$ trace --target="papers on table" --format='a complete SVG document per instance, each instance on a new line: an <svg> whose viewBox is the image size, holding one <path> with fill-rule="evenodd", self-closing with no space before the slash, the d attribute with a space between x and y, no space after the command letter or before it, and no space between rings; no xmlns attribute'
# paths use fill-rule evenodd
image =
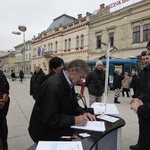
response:
<svg viewBox="0 0 150 150"><path fill-rule="evenodd" d="M83 148L81 142L82 141L39 141L37 146L36 150L83 150Z"/></svg>
<svg viewBox="0 0 150 150"><path fill-rule="evenodd" d="M107 114L118 115L119 113L119 112L115 104L108 104L96 102L95 102L90 106L94 109L94 113L95 115L102 114ZM106 112L104 111L106 110ZM106 106L106 109L105 108Z"/></svg>
<svg viewBox="0 0 150 150"><path fill-rule="evenodd" d="M119 120L119 118L114 117L107 115L103 114L98 116L97 117L97 118L105 120L109 122L112 122L113 123Z"/></svg>
<svg viewBox="0 0 150 150"><path fill-rule="evenodd" d="M87 130L96 131L103 132L107 129L105 129L105 125L103 121L87 121L87 124L84 126L71 126L71 128L81 129L83 130Z"/></svg>

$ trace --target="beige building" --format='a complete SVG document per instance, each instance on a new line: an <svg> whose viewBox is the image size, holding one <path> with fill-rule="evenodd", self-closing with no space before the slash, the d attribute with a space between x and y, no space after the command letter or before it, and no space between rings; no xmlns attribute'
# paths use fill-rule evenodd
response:
<svg viewBox="0 0 150 150"><path fill-rule="evenodd" d="M12 72L10 71L15 69L15 54L12 50L10 53L9 51L9 54L4 55L0 56L0 69L5 72Z"/></svg>
<svg viewBox="0 0 150 150"><path fill-rule="evenodd" d="M20 45L15 46L15 59L16 57L15 62L15 72L17 73L21 72L19 71L21 70L25 70L25 73L29 74L31 70L31 54L32 44L31 46L32 41L30 40L29 40L25 42L25 53L23 53L24 45L24 43L18 44ZM23 68L23 62L25 67L24 69Z"/></svg>
<svg viewBox="0 0 150 150"><path fill-rule="evenodd" d="M108 38L109 38L111 47L110 50L112 50L111 55L112 57L117 58L127 58L130 56L135 56L140 55L140 54L143 50L147 50L145 48L148 40L150 40L150 8L149 10L150 5L150 1L148 0L144 0L140 2L139 2L110 13L103 15L103 11L99 11L98 10L96 14L90 16L89 26L90 26L90 37L89 48L91 53L90 59L98 59L98 58L106 53L107 46L102 43L107 43ZM103 10L105 11L110 8L103 6Z"/></svg>
<svg viewBox="0 0 150 150"><path fill-rule="evenodd" d="M33 39L33 41L32 46L33 44L32 54L31 69L33 72L35 64L39 63L44 72L48 73L49 69L48 63L50 59L54 56L56 56L60 57L66 62L73 60L78 58L86 60L90 58L88 54L89 50L89 40L88 36L89 30L88 25L89 13L87 12L86 16L82 18L82 14L78 14L78 19L72 17L65 14L60 16L53 21L53 22L46 31L42 32L39 36Z"/></svg>
<svg viewBox="0 0 150 150"><path fill-rule="evenodd" d="M98 59L106 53L108 38L110 41L110 46L111 54L110 52L111 57L116 58L127 58L130 56L135 56L140 55L141 51L145 50L146 44L149 39L150 41L150 10L149 8L150 4L150 0L145 0L133 4L113 12L110 12L110 7L108 7L113 5L105 6L104 4L100 5L100 9L91 14L87 12L86 16L82 18L82 14L79 14L77 19L70 16L64 14L54 19L52 23L48 28L48 29L39 34L38 36L33 38L32 46L31 59L31 70L33 73L35 64L39 64L45 73L48 73L49 69L48 64L49 60L54 56L60 57L66 62L79 58L86 60Z"/></svg>

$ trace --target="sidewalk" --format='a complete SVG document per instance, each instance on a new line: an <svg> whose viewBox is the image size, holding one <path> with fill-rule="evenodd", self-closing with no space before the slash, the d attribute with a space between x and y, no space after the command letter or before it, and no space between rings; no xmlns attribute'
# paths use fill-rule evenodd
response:
<svg viewBox="0 0 150 150"><path fill-rule="evenodd" d="M8 80L10 84L10 99L11 101L9 110L7 118L9 131L8 142L9 146L9 150L25 150L29 148L33 143L28 133L28 127L30 116L34 102L33 98L29 95L29 88L30 80L31 79L27 78L23 81L23 83L19 82L19 80L15 81L11 81L11 79L8 79ZM137 117L135 113L130 109L130 98L122 97L120 98L121 104L116 105L120 113L120 117L124 119L126 121L126 125L122 128L121 150L128 150L130 145L135 144L137 140L138 136L138 126ZM114 91L109 91L108 96L108 103L113 103L113 99ZM89 103L88 92L86 88L85 91L85 95L87 102L87 106ZM80 89L77 85L76 89L77 93Z"/></svg>

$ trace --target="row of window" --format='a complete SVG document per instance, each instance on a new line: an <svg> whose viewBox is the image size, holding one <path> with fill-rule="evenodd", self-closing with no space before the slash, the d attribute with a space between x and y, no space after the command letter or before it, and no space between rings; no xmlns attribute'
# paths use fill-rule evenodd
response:
<svg viewBox="0 0 150 150"><path fill-rule="evenodd" d="M84 35L80 35L82 36L77 36L76 39L76 49L79 49L80 47L84 47ZM72 48L71 42L72 42L71 38L67 39L65 39L64 42L64 50L71 50ZM48 46L48 51L58 51L58 41L56 41L55 44L55 49L53 49L53 43L49 43ZM38 54L38 49L36 50L35 48L33 54L34 52L33 56L34 55ZM46 53L47 50L46 45L44 45L44 50Z"/></svg>
<svg viewBox="0 0 150 150"><path fill-rule="evenodd" d="M140 35L141 27L139 26L137 26L133 28L133 43L137 43L140 42ZM150 24L147 24L143 25L143 41L147 41L150 40Z"/></svg>
<svg viewBox="0 0 150 150"><path fill-rule="evenodd" d="M20 62L23 61L23 55L18 55L20 56L16 56L16 62ZM31 58L31 53L27 54L25 54L25 61L29 61Z"/></svg>
<svg viewBox="0 0 150 150"><path fill-rule="evenodd" d="M137 43L141 41L140 36L141 27L140 26L137 26L133 27L133 43ZM143 41L149 41L150 39L150 24L147 24L143 25ZM110 42L110 46L113 47L114 45L114 32L112 32L108 34ZM97 49L100 48L101 48L102 44L101 40L102 42L101 35L98 35L97 38Z"/></svg>

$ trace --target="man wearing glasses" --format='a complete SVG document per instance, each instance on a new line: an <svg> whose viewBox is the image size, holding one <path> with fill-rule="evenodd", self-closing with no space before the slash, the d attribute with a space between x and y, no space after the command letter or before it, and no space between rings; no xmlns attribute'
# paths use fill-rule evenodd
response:
<svg viewBox="0 0 150 150"><path fill-rule="evenodd" d="M88 120L89 119L93 121L95 120L95 116L85 112L79 105L76 99L76 96L74 90L74 85L79 84L81 79L86 75L88 71L88 67L85 61L84 61L80 59L77 59L73 61L63 69L54 75L49 78L42 84L39 97L35 103L31 116L29 126L29 133L34 142L36 142L36 143L41 140L60 140L60 136L66 135L70 135L69 130L70 132L70 127L73 125L82 126L86 124Z"/></svg>

